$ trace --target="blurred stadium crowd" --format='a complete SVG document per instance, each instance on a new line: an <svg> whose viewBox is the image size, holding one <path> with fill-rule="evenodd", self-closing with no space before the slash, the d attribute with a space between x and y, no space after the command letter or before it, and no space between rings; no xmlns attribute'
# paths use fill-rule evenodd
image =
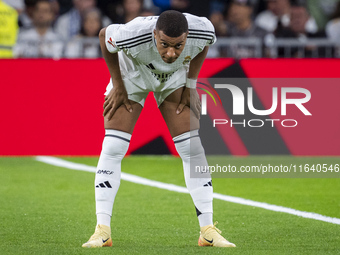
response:
<svg viewBox="0 0 340 255"><path fill-rule="evenodd" d="M112 23L126 23L138 16L147 16L156 15L165 10L172 9L207 17L213 24L217 35L219 39L215 45L211 47L208 57L231 57L238 58L261 57L340 57L340 0L191 0L0 0L0 58L95 58L102 57L97 36L101 28Z"/></svg>

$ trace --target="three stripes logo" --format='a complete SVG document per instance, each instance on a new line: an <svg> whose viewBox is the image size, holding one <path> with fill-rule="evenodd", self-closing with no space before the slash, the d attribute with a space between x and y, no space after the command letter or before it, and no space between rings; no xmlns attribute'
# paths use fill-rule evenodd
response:
<svg viewBox="0 0 340 255"><path fill-rule="evenodd" d="M110 185L109 181L105 181L104 183L98 183L100 184L96 185L96 188L112 188L111 183Z"/></svg>
<svg viewBox="0 0 340 255"><path fill-rule="evenodd" d="M152 33L148 33L144 34L130 38L125 40L117 41L116 44L120 49L124 49L125 48L127 49L135 47L141 44L152 42Z"/></svg>
<svg viewBox="0 0 340 255"><path fill-rule="evenodd" d="M212 186L212 181L210 181L202 186L206 187Z"/></svg>
<svg viewBox="0 0 340 255"><path fill-rule="evenodd" d="M214 31L205 30L193 29L187 29L189 30L189 34L188 34L187 38L203 40L209 41L209 43L210 45L214 43L215 38L215 34Z"/></svg>

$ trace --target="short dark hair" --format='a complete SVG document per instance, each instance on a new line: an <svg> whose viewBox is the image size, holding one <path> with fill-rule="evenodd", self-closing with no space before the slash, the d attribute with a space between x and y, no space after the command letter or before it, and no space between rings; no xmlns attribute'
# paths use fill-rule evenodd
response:
<svg viewBox="0 0 340 255"><path fill-rule="evenodd" d="M170 37L178 37L187 32L188 30L188 24L185 16L181 13L177 11L171 10L161 13L157 21L156 26L157 31L161 31L166 35Z"/></svg>

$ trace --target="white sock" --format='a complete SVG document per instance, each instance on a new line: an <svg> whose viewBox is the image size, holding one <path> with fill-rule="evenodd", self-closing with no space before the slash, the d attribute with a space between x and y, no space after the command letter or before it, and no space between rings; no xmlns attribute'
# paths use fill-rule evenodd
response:
<svg viewBox="0 0 340 255"><path fill-rule="evenodd" d="M200 227L203 227L207 225L212 225L213 223L213 214L211 213L202 213L202 214L198 216L199 223Z"/></svg>
<svg viewBox="0 0 340 255"><path fill-rule="evenodd" d="M105 133L105 137L103 142L101 154L98 163L96 172L95 183L96 215L97 213L97 225L102 224L110 227L110 224L114 200L120 185L121 173L121 162L128 149L131 135L125 132L107 129Z"/></svg>
<svg viewBox="0 0 340 255"><path fill-rule="evenodd" d="M98 213L97 216L97 225L101 224L106 226L110 226L111 220L111 216L107 214Z"/></svg>
<svg viewBox="0 0 340 255"><path fill-rule="evenodd" d="M190 178L190 168L193 172L196 166L208 166L203 147L200 139L198 133L198 129L193 131L184 133L178 136L173 138L174 143L177 150L183 162L183 166L186 185L195 205L199 223L201 227L208 225L213 224L213 218L212 220L213 210L212 202L213 200L213 191L211 179L210 174L207 173L204 178Z"/></svg>

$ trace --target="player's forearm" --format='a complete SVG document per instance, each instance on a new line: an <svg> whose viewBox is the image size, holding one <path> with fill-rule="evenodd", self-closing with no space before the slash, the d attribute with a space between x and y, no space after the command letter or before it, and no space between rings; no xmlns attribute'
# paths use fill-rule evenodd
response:
<svg viewBox="0 0 340 255"><path fill-rule="evenodd" d="M100 45L102 53L110 73L112 79L112 83L116 86L124 86L123 83L120 70L118 57L118 53L111 53L107 50L105 42L105 34L106 28L104 28L100 31L99 35Z"/></svg>
<svg viewBox="0 0 340 255"><path fill-rule="evenodd" d="M193 79L197 79L198 76L201 69L203 63L206 57L208 50L209 47L207 45L195 58L191 60L190 65L189 67L188 78Z"/></svg>

